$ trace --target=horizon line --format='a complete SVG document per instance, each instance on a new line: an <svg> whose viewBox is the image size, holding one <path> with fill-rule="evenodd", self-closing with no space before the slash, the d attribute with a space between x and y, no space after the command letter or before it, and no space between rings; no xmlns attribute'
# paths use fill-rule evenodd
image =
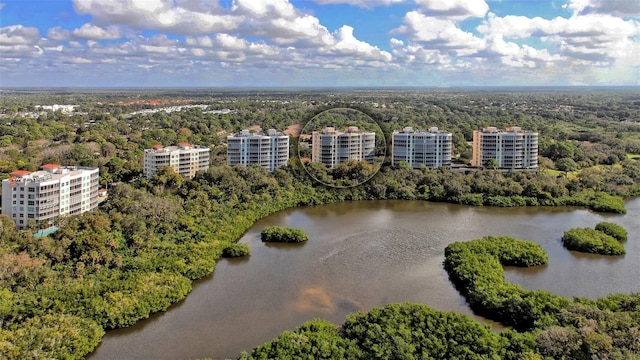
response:
<svg viewBox="0 0 640 360"><path fill-rule="evenodd" d="M525 89L546 89L569 88L617 88L640 89L640 85L470 85L448 86L356 86L345 85L325 86L306 85L292 86L250 86L239 85L235 86L94 86L90 87L84 86L8 86L6 87L0 86L0 91L13 90L62 90L69 89L92 90L112 89L119 90L177 90L181 89L196 90L272 90L303 89L313 90L342 89L358 90L359 89L376 90L395 89L399 90L406 89L436 89L440 90L453 89Z"/></svg>

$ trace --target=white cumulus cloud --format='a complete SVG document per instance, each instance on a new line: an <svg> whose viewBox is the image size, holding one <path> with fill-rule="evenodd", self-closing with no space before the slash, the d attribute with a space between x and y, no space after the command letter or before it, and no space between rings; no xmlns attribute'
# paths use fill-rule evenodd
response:
<svg viewBox="0 0 640 360"><path fill-rule="evenodd" d="M89 23L87 23L76 29L71 32L71 33L75 38L87 40L112 40L120 38L121 36L119 29L115 26L108 26L107 28L103 28Z"/></svg>
<svg viewBox="0 0 640 360"><path fill-rule="evenodd" d="M414 0L425 14L435 16L442 16L459 19L463 19L471 17L484 17L490 8L484 0Z"/></svg>
<svg viewBox="0 0 640 360"><path fill-rule="evenodd" d="M219 44L223 48L227 50L234 50L239 51L246 50L248 46L248 42L244 39L239 38L231 35L225 34L217 34L216 39Z"/></svg>
<svg viewBox="0 0 640 360"><path fill-rule="evenodd" d="M335 34L336 42L332 47L335 50L344 54L355 55L361 55L367 58L385 61L391 61L392 57L391 54L367 43L359 40L354 37L352 27L346 25L338 29Z"/></svg>
<svg viewBox="0 0 640 360"><path fill-rule="evenodd" d="M378 6L387 6L407 2L407 0L313 0L314 2L322 5L333 4L346 4L359 7L366 8L370 8Z"/></svg>
<svg viewBox="0 0 640 360"><path fill-rule="evenodd" d="M0 28L0 45L30 45L34 44L38 41L40 34L39 30L34 27L27 27L20 25L13 25L9 26Z"/></svg>
<svg viewBox="0 0 640 360"><path fill-rule="evenodd" d="M98 25L105 25L112 24L125 25L138 29L152 29L170 31L180 34L202 34L235 29L242 18L222 12L217 5L212 5L209 10L202 2L179 1L175 4L173 0L123 0L115 2L108 2L101 0L74 0L74 7L79 14L87 14L92 16L94 22Z"/></svg>
<svg viewBox="0 0 640 360"><path fill-rule="evenodd" d="M233 11L243 15L248 15L259 18L268 17L292 18L297 16L298 12L292 4L287 0L263 0L259 1L253 0L234 0Z"/></svg>
<svg viewBox="0 0 640 360"><path fill-rule="evenodd" d="M629 56L628 52L620 51L621 48L628 48L639 41L633 39L640 33L640 28L637 22L609 15L595 14L573 16L569 18L558 17L549 20L538 17L532 18L521 16L510 16L500 17L490 14L487 21L477 29L485 35L501 35L506 37L522 39L537 38L544 42L556 45L559 52L568 56L587 60L600 61L608 58L613 59Z"/></svg>
<svg viewBox="0 0 640 360"><path fill-rule="evenodd" d="M640 16L640 1L634 0L568 0L568 3L562 6L571 10L576 14L587 14L591 13L604 14L609 14L619 16Z"/></svg>
<svg viewBox="0 0 640 360"><path fill-rule="evenodd" d="M483 41L471 33L466 32L459 28L453 20L439 18L428 16L416 11L412 11L405 15L402 26L394 30L395 33L406 35L412 41L435 50L453 51L456 55L468 55L477 52L483 45Z"/></svg>
<svg viewBox="0 0 640 360"><path fill-rule="evenodd" d="M52 40L62 41L69 40L70 38L71 33L70 31L59 26L52 28L50 28L47 32L47 38L51 39Z"/></svg>

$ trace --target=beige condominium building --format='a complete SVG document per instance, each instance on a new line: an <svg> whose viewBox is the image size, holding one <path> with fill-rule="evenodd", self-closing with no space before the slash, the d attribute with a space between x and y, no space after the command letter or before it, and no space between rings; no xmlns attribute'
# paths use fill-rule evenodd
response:
<svg viewBox="0 0 640 360"><path fill-rule="evenodd" d="M239 164L246 167L252 165L257 164L272 172L277 168L286 165L289 159L289 137L283 133L279 132L274 129L270 129L265 133L252 133L248 130L243 130L239 133L231 135L227 137L227 164L232 166Z"/></svg>
<svg viewBox="0 0 640 360"><path fill-rule="evenodd" d="M392 135L392 165L396 166L402 161L406 161L412 168L419 168L423 165L429 168L436 168L444 166L451 166L452 148L452 134L448 132L439 130L437 127L432 127L427 130L418 130L414 131L412 127L406 127L400 131L394 131Z"/></svg>
<svg viewBox="0 0 640 360"><path fill-rule="evenodd" d="M373 165L375 158L375 132L359 130L357 126L351 126L342 131L338 131L333 127L326 127L320 131L314 131L312 134L312 161L317 162L321 162L329 168L332 168L340 164L349 160L354 160L365 161Z"/></svg>
<svg viewBox="0 0 640 360"><path fill-rule="evenodd" d="M143 172L146 177L150 178L156 173L158 168L162 166L170 166L175 172L188 178L192 178L199 171L204 171L208 170L210 163L210 149L207 147L189 144L189 143L182 142L175 146L164 147L160 144L156 144L153 149L145 149L144 154L144 163Z"/></svg>
<svg viewBox="0 0 640 360"><path fill-rule="evenodd" d="M40 229L45 229L54 226L59 217L69 215L77 215L94 209L98 206L99 168L77 167L63 167L56 164L46 164L38 171L32 172L21 170L12 172L9 178L2 181L2 213L10 217L19 229L26 228L31 221Z"/></svg>
<svg viewBox="0 0 640 360"><path fill-rule="evenodd" d="M523 130L519 127L507 127L505 131L494 127L486 127L481 130L474 131L473 136L473 152L471 165L475 167L485 167L486 162L490 159L495 159L499 169L535 169L538 165L538 133L536 132Z"/></svg>

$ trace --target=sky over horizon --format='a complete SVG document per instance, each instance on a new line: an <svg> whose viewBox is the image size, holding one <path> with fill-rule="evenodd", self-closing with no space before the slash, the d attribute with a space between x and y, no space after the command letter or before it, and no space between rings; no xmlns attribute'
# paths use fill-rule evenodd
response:
<svg viewBox="0 0 640 360"><path fill-rule="evenodd" d="M0 87L209 87L240 86L262 87L417 86L593 86L640 85L640 0L189 0L0 0Z"/></svg>

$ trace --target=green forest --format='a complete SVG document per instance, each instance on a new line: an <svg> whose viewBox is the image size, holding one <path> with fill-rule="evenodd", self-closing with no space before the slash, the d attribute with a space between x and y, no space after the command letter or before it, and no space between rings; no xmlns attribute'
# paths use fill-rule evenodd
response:
<svg viewBox="0 0 640 360"><path fill-rule="evenodd" d="M100 167L100 182L110 195L97 211L59 220L60 230L46 237L33 237L34 228L16 231L10 218L0 215L0 355L5 358L81 358L97 346L106 330L125 327L186 297L193 281L212 273L219 257L245 255L249 250L233 245L257 220L286 208L355 200L394 199L450 202L475 206L584 206L596 211L625 213L623 198L640 195L640 94L631 90L510 92L504 91L394 91L224 92L173 91L56 92L4 90L0 102L0 174L4 179L15 169L35 170L44 163ZM497 335L464 316L436 312L419 305L395 305L350 317L340 330L324 321L314 321L284 335L321 348L317 358L336 358L377 356L381 358L437 356L469 358L476 352L487 358L589 358L590 354L606 354L612 358L628 358L639 351L630 339L638 339L638 295L615 295L596 301L581 299L572 301L544 292L527 292L502 279L502 265L534 266L546 260L544 252L530 244L504 239L503 253L486 241L460 243L447 249L447 272L476 312L514 327ZM391 168L386 160L379 172L364 184L346 188L327 187L314 181L298 161L295 139L290 164L271 173L260 167L225 166L225 135L254 125L281 130L304 122L331 107L351 107L372 116L386 134L409 125L417 129L435 126L453 133L456 162L464 164L470 160L472 131L486 125L502 127L512 125L540 132L540 169L535 172L504 172L493 170L456 173L448 169ZM181 141L212 147L212 167L188 180L167 168L148 179L142 177L142 153L156 143L171 145ZM144 103L152 98L208 105L174 111L138 112L164 106ZM77 113L36 112L35 104L78 104ZM412 342L405 332L428 323L443 344L420 332ZM278 345L266 345L245 356L261 357L287 350ZM357 180L358 168L344 168L344 173ZM448 322L459 327L461 333L448 333Z"/></svg>

